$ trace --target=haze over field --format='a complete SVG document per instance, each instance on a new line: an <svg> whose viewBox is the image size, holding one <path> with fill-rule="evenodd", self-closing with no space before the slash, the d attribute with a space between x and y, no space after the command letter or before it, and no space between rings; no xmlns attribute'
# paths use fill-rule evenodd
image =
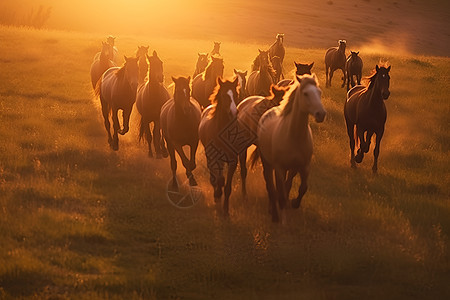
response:
<svg viewBox="0 0 450 300"><path fill-rule="evenodd" d="M349 48L357 48L418 54L450 56L450 26L445 26L450 18L450 1L440 0L423 1L415 0L324 0L316 1L296 0L274 1L270 0L248 1L215 1L195 0L191 1L175 0L158 1L140 0L93 1L87 0L72 1L66 0L21 0L15 1L5 0L0 5L1 16L20 18L38 10L39 4L51 9L51 15L46 25L49 28L118 35L128 34L161 37L188 38L243 42L258 42L269 43L279 31L286 33L286 45L291 47L312 48L334 46L334 41L341 38L347 39Z"/></svg>

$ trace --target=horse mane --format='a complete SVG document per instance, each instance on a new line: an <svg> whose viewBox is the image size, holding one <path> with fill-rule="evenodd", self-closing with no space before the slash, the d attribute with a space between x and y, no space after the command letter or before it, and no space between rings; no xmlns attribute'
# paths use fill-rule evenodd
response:
<svg viewBox="0 0 450 300"><path fill-rule="evenodd" d="M373 87L377 74L377 73L376 69L373 69L371 75L367 77L366 78L368 82L367 89L369 89ZM380 63L379 66L379 68L383 68L382 67L387 69L388 67L388 63Z"/></svg>
<svg viewBox="0 0 450 300"><path fill-rule="evenodd" d="M296 95L297 89L300 89L300 93L302 91L304 87L310 84L313 84L314 86L318 86L318 82L316 77L311 75L305 75L301 76L301 78L302 83L300 84L296 78L295 81L294 85L288 90L283 98L282 103L283 106L281 115L285 116L289 114L292 110L293 109L294 99Z"/></svg>
<svg viewBox="0 0 450 300"><path fill-rule="evenodd" d="M120 79L122 79L125 75L125 71L126 61L119 69L115 71L115 75Z"/></svg>
<svg viewBox="0 0 450 300"><path fill-rule="evenodd" d="M213 106L209 114L211 119L215 117L218 104L219 101L218 101L217 97L219 93L220 87L220 86L218 83L214 88L212 93L209 98L209 100Z"/></svg>
<svg viewBox="0 0 450 300"><path fill-rule="evenodd" d="M212 60L210 61L205 69L203 76L203 78L204 80L210 77L212 72L213 67L212 66L215 60L214 59L210 59Z"/></svg>

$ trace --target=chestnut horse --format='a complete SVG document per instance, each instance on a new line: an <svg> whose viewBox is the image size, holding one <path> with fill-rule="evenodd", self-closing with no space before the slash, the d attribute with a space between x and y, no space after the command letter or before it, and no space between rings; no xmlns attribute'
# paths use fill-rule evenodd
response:
<svg viewBox="0 0 450 300"><path fill-rule="evenodd" d="M175 150L180 157L191 186L198 185L192 173L192 171L196 168L195 157L199 141L198 132L198 128L201 116L201 109L198 103L190 97L190 77L181 77L177 78L171 77L175 85L174 92L174 96L163 105L161 109L160 119L163 136L167 143L167 147L169 154L172 173L172 189L178 192L178 185L176 175L177 163L175 155ZM188 159L182 148L187 144L190 148L190 158Z"/></svg>
<svg viewBox="0 0 450 300"><path fill-rule="evenodd" d="M387 114L386 107L384 101L388 99L390 95L389 87L390 81L389 71L391 70L391 66L388 67L376 65L375 73L369 77L369 83L367 87L358 85L349 90L347 94L347 100L344 106L344 112L351 153L351 167L356 168L356 163L361 163L364 157L364 153L369 151L372 136L376 134L375 147L373 152L374 160L372 170L375 174L379 168L377 166L381 140L384 133ZM356 157L354 153L355 145L359 139L360 144Z"/></svg>
<svg viewBox="0 0 450 300"><path fill-rule="evenodd" d="M348 57L346 63L346 72L347 78L346 76L347 86L347 92L350 88L350 83L352 88L356 85L356 84L354 80L354 76L356 76L357 81L357 85L361 85L361 81L363 64L361 57L358 56L359 52L357 52L351 51L351 53Z"/></svg>
<svg viewBox="0 0 450 300"><path fill-rule="evenodd" d="M198 53L198 57L195 70L192 78L194 78L199 74L205 71L206 68L209 62L209 58L208 53Z"/></svg>
<svg viewBox="0 0 450 300"><path fill-rule="evenodd" d="M217 79L223 76L224 66L222 58L216 56L212 56L210 62L206 68L205 71L199 74L193 79L192 86L192 96L200 105L204 109L211 104L209 99L217 83Z"/></svg>
<svg viewBox="0 0 450 300"><path fill-rule="evenodd" d="M296 76L297 82L291 87L286 101L280 105L266 111L259 121L257 133L258 145L257 150L262 159L264 177L269 198L272 221L278 222L280 218L278 214L277 201L282 214L281 221L285 220L283 216L289 191L292 184L293 175L299 173L301 178L298 197L292 201L292 207L298 208L303 197L307 190L307 182L310 169L310 164L313 151L312 135L308 120L310 113L319 124L324 120L326 113L321 101L321 93L316 76L312 75ZM272 178L275 170L276 189ZM292 175L287 177L288 171ZM255 154L254 159L258 158Z"/></svg>
<svg viewBox="0 0 450 300"><path fill-rule="evenodd" d="M283 44L284 40L284 34L280 34L282 33L278 34L277 33L276 40L270 47L269 50L269 56L272 61L273 57L277 56L280 58L281 62L281 64L283 63L285 55L285 48Z"/></svg>
<svg viewBox="0 0 450 300"><path fill-rule="evenodd" d="M238 79L239 88L238 89L238 98L236 102L236 105L238 105L241 101L247 97L246 89L246 85L247 79L246 81L247 71L244 71L235 69L233 70L235 75Z"/></svg>
<svg viewBox="0 0 450 300"><path fill-rule="evenodd" d="M104 73L97 83L95 93L100 99L104 121L104 123L108 136L108 143L114 151L119 149L118 133L119 134L123 135L129 131L129 121L132 109L136 99L136 91L138 83L138 69L137 58L128 57L124 56L125 62L123 66L110 68ZM123 112L123 129L121 129L118 117L118 111L120 108ZM113 135L111 137L109 116L112 115L113 127Z"/></svg>
<svg viewBox="0 0 450 300"><path fill-rule="evenodd" d="M98 55L98 59L93 61L93 62L90 69L91 81L94 91L98 81L104 72L110 68L116 66L114 62L110 60L109 55L110 50L110 46L106 43L102 41L102 49L100 53L100 55Z"/></svg>
<svg viewBox="0 0 450 300"><path fill-rule="evenodd" d="M232 178L237 166L238 154L235 149L234 141L229 139L232 136L227 133L237 126L236 116L237 110L235 103L238 93L237 91L238 81L237 77L233 82L219 78L218 83L211 97L212 105L203 112L199 127L199 134L200 140L204 147L208 168L210 172L210 182L214 190L214 201L219 204L224 189L224 195L223 210L226 217L229 213L229 199L231 192ZM224 163L228 164L227 178L226 183L223 174Z"/></svg>
<svg viewBox="0 0 450 300"><path fill-rule="evenodd" d="M253 71L250 74L247 81L246 88L247 95L252 96L250 95L270 96L270 88L274 81L275 71L272 66L269 57L268 51L263 51L258 48L259 54L255 59L253 63L252 69ZM256 67L258 69L253 70Z"/></svg>
<svg viewBox="0 0 450 300"><path fill-rule="evenodd" d="M136 101L136 106L141 116L139 135L140 139L141 139L145 136L148 146L148 155L153 158L152 146L151 148L152 139L157 158L167 157L167 151L164 140L161 135L160 122L160 114L162 105L170 98L169 94L163 83L164 79L163 72L163 63L160 59L155 50L151 56L147 56L149 63L149 79L143 84L139 86ZM150 131L150 125L153 121L153 132Z"/></svg>
<svg viewBox="0 0 450 300"><path fill-rule="evenodd" d="M344 87L345 83L346 74L345 72L346 56L345 52L346 48L346 40L339 40L339 47L333 47L329 48L326 52L325 58L326 80L326 87L331 87L331 82L333 75L334 71L341 68L343 75L343 82L341 87Z"/></svg>

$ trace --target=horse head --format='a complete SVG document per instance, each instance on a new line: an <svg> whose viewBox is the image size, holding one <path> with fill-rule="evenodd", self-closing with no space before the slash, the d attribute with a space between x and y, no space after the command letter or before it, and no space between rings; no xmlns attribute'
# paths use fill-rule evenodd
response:
<svg viewBox="0 0 450 300"><path fill-rule="evenodd" d="M229 115L230 114L236 118L237 110L236 102L238 98L237 85L238 87L238 78L235 78L234 81L223 80L220 76L218 79L218 84L215 91L211 96L211 102L216 104L214 115L221 114L225 114Z"/></svg>
<svg viewBox="0 0 450 300"><path fill-rule="evenodd" d="M277 34L276 38L278 43L280 43L282 45L284 41L284 34L282 33L278 33L280 34Z"/></svg>
<svg viewBox="0 0 450 300"><path fill-rule="evenodd" d="M148 53L149 47L150 46L144 47L146 46L138 46L138 48L136 52L136 57L139 58L143 57L145 58Z"/></svg>
<svg viewBox="0 0 450 300"><path fill-rule="evenodd" d="M339 40L339 47L338 49L343 52L345 53L346 45L346 40Z"/></svg>
<svg viewBox="0 0 450 300"><path fill-rule="evenodd" d="M387 68L383 66L379 67L380 66L376 65L376 72L374 76L375 76L376 83L381 92L381 95L384 100L388 99L390 95L389 87L390 83L390 77L389 72L391 68L391 66L387 67Z"/></svg>
<svg viewBox="0 0 450 300"><path fill-rule="evenodd" d="M300 111L306 112L310 114L314 117L316 122L320 123L324 120L326 113L321 101L321 95L322 93L318 85L318 81L316 75L310 75L296 76L296 80L299 82L300 86L296 93L296 97L302 97L301 101L296 101L300 107Z"/></svg>
<svg viewBox="0 0 450 300"><path fill-rule="evenodd" d="M205 71L205 78L210 78L210 76L214 76L214 80L218 77L224 76L223 75L224 67L223 60L221 57L214 55L212 57L211 55L211 60L207 67Z"/></svg>
<svg viewBox="0 0 450 300"><path fill-rule="evenodd" d="M212 52L218 54L220 53L220 48L221 42L219 42L215 41L214 43L214 47Z"/></svg>
<svg viewBox="0 0 450 300"><path fill-rule="evenodd" d="M260 68L261 66L264 67L269 66L270 62L269 51L265 51L258 49L259 53L258 57L259 63Z"/></svg>
<svg viewBox="0 0 450 300"><path fill-rule="evenodd" d="M272 96L270 100L275 101L275 105L278 106L282 100L287 91L286 89L282 87L278 87L277 85L272 85L271 88L271 92Z"/></svg>
<svg viewBox="0 0 450 300"><path fill-rule="evenodd" d="M314 62L310 63L312 64L308 64L296 63L294 60L294 64L296 68L296 75L303 75L307 74L311 75L311 70L314 64Z"/></svg>
<svg viewBox="0 0 450 300"><path fill-rule="evenodd" d="M102 45L101 56L105 57L109 57L110 53L110 45L107 43L102 41Z"/></svg>
<svg viewBox="0 0 450 300"><path fill-rule="evenodd" d="M174 92L174 97L175 107L180 109L184 113L182 114L187 114L190 108L190 96L191 92L190 85L190 76L188 77L172 77L172 79L175 85Z"/></svg>
<svg viewBox="0 0 450 300"><path fill-rule="evenodd" d="M114 46L115 40L116 37L115 37L111 35L107 37L107 43L112 46Z"/></svg>
<svg viewBox="0 0 450 300"><path fill-rule="evenodd" d="M138 79L139 72L138 63L138 58L124 56L125 60L124 68L125 72L125 77L133 91L137 91Z"/></svg>
<svg viewBox="0 0 450 300"><path fill-rule="evenodd" d="M245 93L246 81L247 71L244 71L235 69L233 70L238 80L239 86L239 98L241 99L245 98Z"/></svg>
<svg viewBox="0 0 450 300"><path fill-rule="evenodd" d="M358 57L359 51L357 52L351 51L351 55L352 59L356 59Z"/></svg>
<svg viewBox="0 0 450 300"><path fill-rule="evenodd" d="M153 51L153 52L152 56L150 56L146 55L149 62L149 82L153 80L154 81L161 83L163 83L164 79L163 70L163 63L158 56L156 51Z"/></svg>

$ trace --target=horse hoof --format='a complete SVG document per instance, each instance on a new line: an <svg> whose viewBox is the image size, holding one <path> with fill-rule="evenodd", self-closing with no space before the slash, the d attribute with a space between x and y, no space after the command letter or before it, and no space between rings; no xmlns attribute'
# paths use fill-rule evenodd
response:
<svg viewBox="0 0 450 300"><path fill-rule="evenodd" d="M291 203L292 208L297 209L300 207L301 199L293 199Z"/></svg>
<svg viewBox="0 0 450 300"><path fill-rule="evenodd" d="M123 135L127 133L128 132L128 128L127 130L123 129L121 130L120 131L119 129L118 134Z"/></svg>

